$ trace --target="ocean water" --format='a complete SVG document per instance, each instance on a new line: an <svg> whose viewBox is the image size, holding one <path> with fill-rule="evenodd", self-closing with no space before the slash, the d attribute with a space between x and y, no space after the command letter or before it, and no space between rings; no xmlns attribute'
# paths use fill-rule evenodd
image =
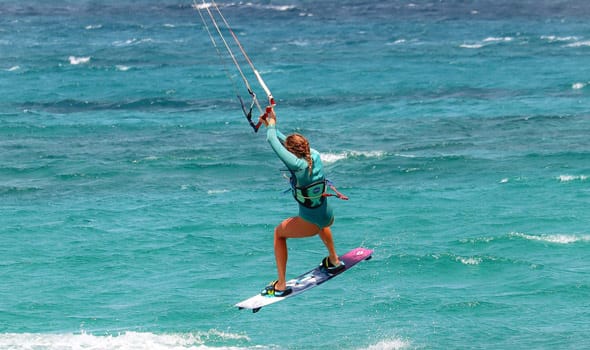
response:
<svg viewBox="0 0 590 350"><path fill-rule="evenodd" d="M297 212L278 160L266 142L264 132L254 133L243 117L231 83L190 0L79 0L31 1L3 0L0 4L0 349L580 349L590 347L590 200L590 3L584 0L492 1L354 1L350 0L218 2L277 100L278 123L283 132L301 131L321 153L329 176L351 201L330 200L337 215L333 230L339 253L360 246L375 249L374 258L318 288L252 314L232 306L257 292L276 276L271 235L276 224ZM317 265L327 252L316 237L290 241L289 278ZM238 75L230 73L245 96Z"/></svg>

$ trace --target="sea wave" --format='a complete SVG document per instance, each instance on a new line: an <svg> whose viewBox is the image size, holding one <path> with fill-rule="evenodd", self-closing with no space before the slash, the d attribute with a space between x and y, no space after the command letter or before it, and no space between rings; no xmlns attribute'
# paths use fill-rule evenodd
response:
<svg viewBox="0 0 590 350"><path fill-rule="evenodd" d="M460 46L461 48L474 49L482 48L485 45L481 44L461 44Z"/></svg>
<svg viewBox="0 0 590 350"><path fill-rule="evenodd" d="M556 178L561 182L565 182L580 181L584 181L588 180L588 176L584 175L561 175Z"/></svg>
<svg viewBox="0 0 590 350"><path fill-rule="evenodd" d="M119 334L102 336L85 333L73 334L11 333L0 334L0 348L17 350L32 349L46 350L61 349L107 349L114 350L123 349L127 350L144 349L166 350L170 349L179 350L196 349L200 350L213 349L219 350L226 349L265 349L265 347L257 346L244 346L243 344L251 341L247 335L224 332L217 330L211 330L206 332L167 334L157 334L146 332L126 332ZM208 342L232 344L227 346L207 346Z"/></svg>
<svg viewBox="0 0 590 350"><path fill-rule="evenodd" d="M462 45L458 46L462 48L473 49L478 49L491 44L504 43L511 42L515 39L512 37L488 37L484 39L483 40L460 44Z"/></svg>
<svg viewBox="0 0 590 350"><path fill-rule="evenodd" d="M329 164L337 162L342 160L354 158L379 158L383 157L386 153L382 151L345 151L338 153L321 153L321 159L323 163Z"/></svg>
<svg viewBox="0 0 590 350"><path fill-rule="evenodd" d="M131 67L124 65L116 65L116 69L119 71L129 71L127 70L131 69Z"/></svg>
<svg viewBox="0 0 590 350"><path fill-rule="evenodd" d="M579 40L579 38L575 36L567 36L563 37L552 35L544 35L540 37L542 40L546 40L550 42L559 42L570 41Z"/></svg>
<svg viewBox="0 0 590 350"><path fill-rule="evenodd" d="M86 31L87 30L90 30L101 29L102 27L101 23L96 25L89 25L85 26Z"/></svg>
<svg viewBox="0 0 590 350"><path fill-rule="evenodd" d="M90 61L91 57L83 57L69 56L69 58L68 58L71 65L75 65L84 64L88 63Z"/></svg>
<svg viewBox="0 0 590 350"><path fill-rule="evenodd" d="M482 258L476 257L465 257L457 256L456 260L460 262L465 265L478 265L483 261Z"/></svg>
<svg viewBox="0 0 590 350"><path fill-rule="evenodd" d="M513 237L515 237L533 241L538 241L557 244L569 244L581 242L590 242L590 235L578 234L547 234L537 235L522 233L515 232L510 234Z"/></svg>
<svg viewBox="0 0 590 350"><path fill-rule="evenodd" d="M391 340L383 340L375 344L369 346L365 348L360 348L363 350L388 350L405 349L411 346L411 343L407 341L400 339L393 339Z"/></svg>
<svg viewBox="0 0 590 350"><path fill-rule="evenodd" d="M207 109L221 103L216 101L181 100L162 97L151 98L133 99L122 101L92 101L69 99L50 102L26 102L21 106L28 111L41 110L54 113L73 113L82 111L103 110L160 110L164 109L171 110L184 110L182 111Z"/></svg>
<svg viewBox="0 0 590 350"><path fill-rule="evenodd" d="M578 41L571 43L565 46L567 47L571 47L575 48L582 47L590 46L590 40L587 40L583 41Z"/></svg>
<svg viewBox="0 0 590 350"><path fill-rule="evenodd" d="M40 189L42 188L36 187L31 187L11 186L4 186L0 185L0 195L23 194L22 193L34 192L42 190Z"/></svg>
<svg viewBox="0 0 590 350"><path fill-rule="evenodd" d="M155 41L151 38L146 38L142 39L132 38L133 39L122 40L118 40L113 42L112 45L116 47L132 46L147 43L152 43Z"/></svg>
<svg viewBox="0 0 590 350"><path fill-rule="evenodd" d="M261 4L257 4L249 2L244 3L240 2L239 5L243 5L243 6L256 8L267 9L282 12L295 10L298 8L294 5L283 5ZM204 2L200 4L195 2L192 7L198 10L208 9L213 6L213 2ZM217 4L219 8L230 6L235 6L234 2L227 4Z"/></svg>
<svg viewBox="0 0 590 350"><path fill-rule="evenodd" d="M587 83L581 82L577 82L572 84L572 89L577 90L583 89L583 88L587 86Z"/></svg>

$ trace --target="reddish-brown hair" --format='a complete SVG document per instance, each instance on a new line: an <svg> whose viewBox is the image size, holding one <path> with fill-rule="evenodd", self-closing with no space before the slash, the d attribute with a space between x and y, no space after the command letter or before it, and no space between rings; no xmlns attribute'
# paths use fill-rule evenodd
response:
<svg viewBox="0 0 590 350"><path fill-rule="evenodd" d="M313 161L311 157L310 147L308 140L304 136L297 133L295 133L288 136L285 141L285 148L294 155L299 158L303 158L307 161L309 174L311 177L312 171Z"/></svg>

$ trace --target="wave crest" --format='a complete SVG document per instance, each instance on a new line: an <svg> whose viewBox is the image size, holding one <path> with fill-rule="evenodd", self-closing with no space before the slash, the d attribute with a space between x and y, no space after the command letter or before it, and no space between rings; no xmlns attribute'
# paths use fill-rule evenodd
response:
<svg viewBox="0 0 590 350"><path fill-rule="evenodd" d="M347 159L364 158L380 158L387 154L383 151L344 151L337 153L321 153L321 158L322 162L329 164L339 161Z"/></svg>
<svg viewBox="0 0 590 350"><path fill-rule="evenodd" d="M380 341L380 342L373 345L371 345L365 348L362 349L365 350L388 350L405 349L409 347L410 343L401 339L394 339L390 340L386 340Z"/></svg>
<svg viewBox="0 0 590 350"><path fill-rule="evenodd" d="M570 244L580 242L590 242L590 235L563 234L549 234L535 235L515 232L511 234L511 236L533 241L538 241L557 244Z"/></svg>
<svg viewBox="0 0 590 350"><path fill-rule="evenodd" d="M76 349L110 349L114 350L123 349L131 350L136 349L199 349L203 350L210 349L246 349L250 347L222 346L209 347L205 343L209 341L239 344L250 342L249 336L213 330L204 332L169 334L157 334L146 332L126 332L116 335L100 336L86 333L74 334L57 334L7 333L0 334L0 349L8 348L16 350L25 349L45 349L49 350L69 348Z"/></svg>
<svg viewBox="0 0 590 350"><path fill-rule="evenodd" d="M588 176L584 175L560 175L557 179L561 182L583 181L586 181L588 178Z"/></svg>
<svg viewBox="0 0 590 350"><path fill-rule="evenodd" d="M84 64L88 63L90 61L91 57L83 57L69 56L69 58L68 58L71 65L75 65Z"/></svg>

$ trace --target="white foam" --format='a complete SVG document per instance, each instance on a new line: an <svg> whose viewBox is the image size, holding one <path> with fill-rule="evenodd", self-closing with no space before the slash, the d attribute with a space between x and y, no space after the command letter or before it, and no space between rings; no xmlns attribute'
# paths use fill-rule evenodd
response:
<svg viewBox="0 0 590 350"><path fill-rule="evenodd" d="M561 182L565 182L578 181L576 180L582 181L586 181L588 178L588 176L584 175L560 175L557 179Z"/></svg>
<svg viewBox="0 0 590 350"><path fill-rule="evenodd" d="M333 163L347 158L347 154L344 152L336 154L332 153L322 153L321 155L321 159L323 163Z"/></svg>
<svg viewBox="0 0 590 350"><path fill-rule="evenodd" d="M11 72L15 71L20 70L21 67L17 65L15 66L13 66L7 69L4 70L10 72Z"/></svg>
<svg viewBox="0 0 590 350"><path fill-rule="evenodd" d="M293 10L297 7L294 5L267 5L266 8L273 10L282 12L287 11Z"/></svg>
<svg viewBox="0 0 590 350"><path fill-rule="evenodd" d="M563 234L553 234L533 235L522 233L513 233L510 235L517 237L523 238L528 240L559 244L568 244L580 242L590 242L590 235Z"/></svg>
<svg viewBox="0 0 590 350"><path fill-rule="evenodd" d="M100 25L88 25L84 28L87 30L101 29L102 27L102 25L98 24Z"/></svg>
<svg viewBox="0 0 590 350"><path fill-rule="evenodd" d="M119 47L126 46L137 45L145 43L150 43L155 41L151 38L140 39L132 38L134 39L123 40L113 41L113 46Z"/></svg>
<svg viewBox="0 0 590 350"><path fill-rule="evenodd" d="M482 259L477 257L467 257L469 258L461 257L457 257L457 261L458 261L465 265L479 265L482 261Z"/></svg>
<svg viewBox="0 0 590 350"><path fill-rule="evenodd" d="M338 153L321 153L321 158L322 162L327 163L333 163L342 160L350 158L358 157L377 158L384 156L386 152L380 151L345 151Z"/></svg>
<svg viewBox="0 0 590 350"><path fill-rule="evenodd" d="M585 40L587 41L577 41L573 43L566 45L566 47L577 47L590 46L590 40Z"/></svg>
<svg viewBox="0 0 590 350"><path fill-rule="evenodd" d="M401 44L406 43L406 39L399 39L392 42L388 43L385 45L390 45L390 46L394 45L398 45Z"/></svg>
<svg viewBox="0 0 590 350"><path fill-rule="evenodd" d="M90 61L91 57L81 57L69 56L69 58L68 58L71 65L75 65L84 64L88 63Z"/></svg>
<svg viewBox="0 0 590 350"><path fill-rule="evenodd" d="M509 42L513 40L513 38L511 37L488 37L483 40L484 44L486 42Z"/></svg>
<svg viewBox="0 0 590 350"><path fill-rule="evenodd" d="M478 42L468 43L464 43L460 45L461 48L474 49L478 49L483 47L489 44L499 43L506 42L510 42L514 40L514 38L512 37L488 37Z"/></svg>
<svg viewBox="0 0 590 350"><path fill-rule="evenodd" d="M407 341L400 339L394 339L392 340L386 340L380 341L380 342L373 345L371 345L365 348L360 348L363 350L391 350L404 349L409 348L411 344Z"/></svg>
<svg viewBox="0 0 590 350"><path fill-rule="evenodd" d="M201 10L207 9L211 7L212 5L212 3L204 3L200 4L194 3L192 6L194 9Z"/></svg>
<svg viewBox="0 0 590 350"><path fill-rule="evenodd" d="M121 65L116 65L116 69L120 71L127 71L131 68L129 66Z"/></svg>
<svg viewBox="0 0 590 350"><path fill-rule="evenodd" d="M483 44L463 44L459 46L462 48L472 49L476 49L480 48L484 46Z"/></svg>
<svg viewBox="0 0 590 350"><path fill-rule="evenodd" d="M550 42L558 42L569 41L578 40L578 37L572 36L561 37L553 35L544 35L540 37L543 40L547 40Z"/></svg>
<svg viewBox="0 0 590 350"><path fill-rule="evenodd" d="M229 349L235 350L248 348L244 347L227 347L219 346L211 347L204 345L205 341L211 339L251 341L246 335L236 334L213 330L206 332L175 334L158 334L143 332L126 332L116 335L99 336L85 333L77 334L5 333L0 334L0 349L22 350L37 349L41 350L66 349L91 349L128 350L142 350L146 349L157 350L201 350L214 349L218 350Z"/></svg>
<svg viewBox="0 0 590 350"><path fill-rule="evenodd" d="M573 84L572 85L572 89L576 90L583 89L587 84L582 82L578 82Z"/></svg>
<svg viewBox="0 0 590 350"><path fill-rule="evenodd" d="M291 41L290 44L301 47L309 46L309 44L310 44L308 40L293 40L295 41Z"/></svg>
<svg viewBox="0 0 590 350"><path fill-rule="evenodd" d="M418 156L411 154L404 154L396 153L395 156L403 158L415 158Z"/></svg>
<svg viewBox="0 0 590 350"><path fill-rule="evenodd" d="M230 191L226 189L221 189L219 190L208 190L207 193L208 195L212 195L219 194L227 193Z"/></svg>

